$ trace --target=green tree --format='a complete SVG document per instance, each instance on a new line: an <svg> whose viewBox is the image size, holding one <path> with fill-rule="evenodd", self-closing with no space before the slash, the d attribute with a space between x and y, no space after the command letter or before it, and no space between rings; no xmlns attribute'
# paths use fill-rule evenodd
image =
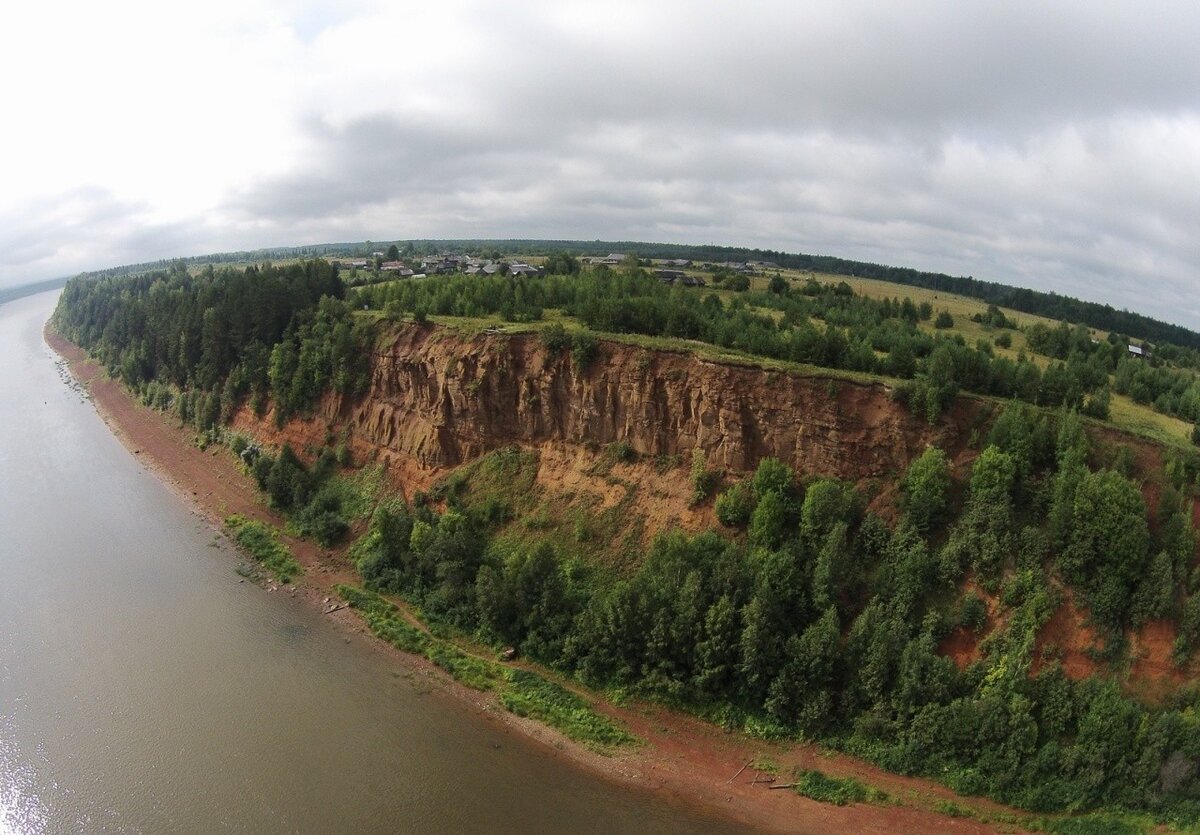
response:
<svg viewBox="0 0 1200 835"><path fill-rule="evenodd" d="M719 522L726 527L744 527L749 521L756 505L756 500L752 489L747 482L743 481L734 485L719 495L715 503L715 513Z"/></svg>
<svg viewBox="0 0 1200 835"><path fill-rule="evenodd" d="M940 518L947 506L947 496L950 485L950 463L944 452L939 447L929 446L909 467L901 483L902 499L902 508L907 519L918 531L925 532Z"/></svg>
<svg viewBox="0 0 1200 835"><path fill-rule="evenodd" d="M1077 488L1073 502L1070 541L1060 560L1064 576L1074 585L1086 592L1094 615L1102 622L1114 627L1119 626L1129 608L1132 593L1146 568L1149 537L1144 500L1138 486L1115 471L1105 470L1084 475Z"/></svg>

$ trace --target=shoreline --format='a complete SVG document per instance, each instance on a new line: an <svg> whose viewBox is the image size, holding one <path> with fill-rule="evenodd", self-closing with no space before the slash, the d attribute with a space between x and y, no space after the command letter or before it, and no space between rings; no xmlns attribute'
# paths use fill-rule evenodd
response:
<svg viewBox="0 0 1200 835"><path fill-rule="evenodd" d="M362 640L404 669L421 675L461 707L475 710L600 778L658 796L668 804L765 831L886 833L1018 831L1010 821L998 827L971 817L953 817L934 811L939 804L951 804L984 819L1021 820L1026 814L982 798L964 797L930 781L894 775L866 763L804 743L765 743L724 731L692 716L636 701L617 707L599 699L594 707L645 741L643 745L608 756L586 748L549 727L511 714L498 704L494 696L467 688L422 656L405 653L372 636L357 613L348 608L327 612L336 583L362 584L343 557L345 546L332 550L283 534L284 518L268 509L255 485L222 446L201 450L192 443L195 434L142 404L46 322L44 341L65 360L73 377L90 393L94 407L118 440L198 515L224 534L223 518L234 512L275 526L306 572L291 585L270 583L265 591L291 594L322 612L348 639ZM797 767L818 770L835 777L853 777L889 793L900 805L855 804L842 807L814 801L787 790L773 791L751 782L759 773L748 767L733 781L732 776L754 759L771 760L784 776Z"/></svg>

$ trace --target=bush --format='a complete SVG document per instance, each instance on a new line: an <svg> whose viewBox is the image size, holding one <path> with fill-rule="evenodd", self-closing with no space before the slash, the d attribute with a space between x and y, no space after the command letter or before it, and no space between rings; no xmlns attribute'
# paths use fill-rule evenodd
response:
<svg viewBox="0 0 1200 835"><path fill-rule="evenodd" d="M749 521L754 510L756 502L754 492L746 482L739 482L721 494L715 502L715 511L718 521L726 527L744 527Z"/></svg>
<svg viewBox="0 0 1200 835"><path fill-rule="evenodd" d="M577 371L585 371L597 356L599 347L597 339L593 334L586 332L580 332L573 335L571 339L571 354L573 363Z"/></svg>
<svg viewBox="0 0 1200 835"><path fill-rule="evenodd" d="M554 354L560 353L571 347L571 336L560 322L553 322L542 329L540 333L540 339L548 352Z"/></svg>
<svg viewBox="0 0 1200 835"><path fill-rule="evenodd" d="M257 561L275 574L282 583L290 582L293 576L303 573L303 569L295 559L288 548L279 541L278 534L274 528L264 523L235 514L225 518L225 526L233 535L238 545Z"/></svg>
<svg viewBox="0 0 1200 835"><path fill-rule="evenodd" d="M703 449L698 447L693 450L690 479L693 490L692 501L693 505L702 503L707 500L717 483L719 476L717 472L707 469L707 462L706 455Z"/></svg>
<svg viewBox="0 0 1200 835"><path fill-rule="evenodd" d="M794 789L798 794L817 801L842 806L852 803L858 803L881 800L887 797L882 792L867 786L853 778L835 778L813 769L799 772Z"/></svg>
<svg viewBox="0 0 1200 835"><path fill-rule="evenodd" d="M947 311L944 310L939 312L934 322L935 329L948 329L954 327L954 321L952 315Z"/></svg>

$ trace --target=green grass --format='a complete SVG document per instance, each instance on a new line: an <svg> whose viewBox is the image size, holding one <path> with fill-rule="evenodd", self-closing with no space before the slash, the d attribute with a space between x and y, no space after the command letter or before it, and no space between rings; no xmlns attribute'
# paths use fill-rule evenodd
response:
<svg viewBox="0 0 1200 835"><path fill-rule="evenodd" d="M815 770L805 770L797 773L794 789L800 795L820 802L843 806L854 803L883 803L891 800L886 793L865 784L854 778L839 778L830 776Z"/></svg>
<svg viewBox="0 0 1200 835"><path fill-rule="evenodd" d="M500 664L466 654L457 648L443 641L436 641L429 644L425 650L426 657L447 672L457 681L475 690L486 691L495 689L504 679L504 669Z"/></svg>
<svg viewBox="0 0 1200 835"><path fill-rule="evenodd" d="M359 587L339 584L335 590L352 608L359 612L374 635L404 651L423 655L464 685L480 691L498 691L502 705L517 715L538 720L560 731L571 739L601 750L638 741L611 720L599 714L579 696L533 672L505 667L497 662L469 654L446 640L430 636L408 623L397 606L376 593Z"/></svg>
<svg viewBox="0 0 1200 835"><path fill-rule="evenodd" d="M1110 405L1110 424L1116 428L1174 447L1191 447L1190 439L1191 425L1179 419L1154 411L1151 407L1138 404L1126 396L1113 393Z"/></svg>
<svg viewBox="0 0 1200 835"><path fill-rule="evenodd" d="M635 742L635 738L609 719L599 714L584 700L567 689L532 672L520 669L507 669L506 674L507 685L500 695L501 703L513 713L541 721L562 732L572 739L591 746L614 747Z"/></svg>
<svg viewBox="0 0 1200 835"><path fill-rule="evenodd" d="M339 584L334 589L351 607L359 612L375 636L406 652L424 654L431 640L429 636L406 621L397 606L372 591L349 585Z"/></svg>
<svg viewBox="0 0 1200 835"><path fill-rule="evenodd" d="M272 573L283 583L287 583L295 576L302 574L303 570L290 551L279 539L279 534L272 526L258 521L249 519L239 514L227 516L224 523L239 546L261 565Z"/></svg>
<svg viewBox="0 0 1200 835"><path fill-rule="evenodd" d="M1039 827L1044 831L1061 835L1139 835L1149 830L1149 822L1130 818L1126 816L1104 813L1093 813L1082 816L1054 819L1042 819Z"/></svg>

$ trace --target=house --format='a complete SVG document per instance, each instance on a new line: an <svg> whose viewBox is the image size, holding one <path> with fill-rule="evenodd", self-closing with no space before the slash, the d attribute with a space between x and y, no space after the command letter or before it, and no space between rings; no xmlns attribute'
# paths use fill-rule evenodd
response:
<svg viewBox="0 0 1200 835"><path fill-rule="evenodd" d="M686 287L703 287L707 286L705 280L697 276L684 275L681 281L682 285Z"/></svg>
<svg viewBox="0 0 1200 835"><path fill-rule="evenodd" d="M614 265L620 265L625 259L626 255L622 253L611 253L605 257L600 259L598 263L611 266Z"/></svg>
<svg viewBox="0 0 1200 835"><path fill-rule="evenodd" d="M663 262L665 266L676 268L686 268L692 266L692 261L688 259L668 259Z"/></svg>
<svg viewBox="0 0 1200 835"><path fill-rule="evenodd" d="M1132 357L1140 359L1147 359L1152 356L1152 352L1150 346L1144 343L1142 346L1136 346L1131 344L1127 346L1128 354Z"/></svg>
<svg viewBox="0 0 1200 835"><path fill-rule="evenodd" d="M661 279L666 284L672 284L677 280L684 279L688 276L682 270L664 269L655 270L655 275Z"/></svg>
<svg viewBox="0 0 1200 835"><path fill-rule="evenodd" d="M539 270L533 266L523 263L516 263L509 266L509 275L513 276L526 275L531 275L535 276L539 274Z"/></svg>

